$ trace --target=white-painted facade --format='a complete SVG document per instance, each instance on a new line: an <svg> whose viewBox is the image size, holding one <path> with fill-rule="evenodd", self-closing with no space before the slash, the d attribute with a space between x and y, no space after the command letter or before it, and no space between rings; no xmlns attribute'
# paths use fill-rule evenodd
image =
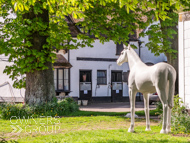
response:
<svg viewBox="0 0 190 143"><path fill-rule="evenodd" d="M93 45L93 48L87 47L69 51L69 56L67 52L64 56L71 64L73 66L70 70L70 91L71 91L69 95L73 97L80 97L79 88L79 71L82 70L91 70L92 78L92 97L110 97L111 95L111 90L110 86L111 80L111 71L120 71L125 72L129 71L129 68L127 63L123 64L122 66L118 66L115 61L109 62L111 61L83 61L77 60L77 57L96 58L101 58L116 59L119 57L116 53L116 46L113 41L107 42L103 44L100 43L98 39L97 39ZM145 45L148 41L148 36L145 37L140 37L140 39L139 40L143 42L139 50L139 46L139 45L137 41L131 41L130 44L135 44L138 48L138 49L135 50L140 57L144 63L151 63L155 64L159 62L168 61L163 53L159 57L155 57L145 46ZM4 55L0 55L0 81L0 85L6 82L9 82L13 91L14 96L19 97L24 96L24 89L20 90L12 87L13 83L13 81L7 75L3 73L3 71L7 65L13 64L6 61L1 60L2 59L8 60L7 59ZM97 85L97 70L106 70L107 72L107 84L103 85ZM5 85L0 87L0 97L10 97L12 96L10 92L9 85ZM128 87L126 82L123 82L122 94L123 98L128 96ZM2 17L1 19L0 17L0 21L3 21Z"/></svg>
<svg viewBox="0 0 190 143"><path fill-rule="evenodd" d="M0 55L0 98L3 97L24 97L24 94L25 90L23 89L19 89L13 88L13 83L12 79L8 78L10 77L4 73L3 72L6 66L8 66L14 63L8 62L8 57L7 57L4 55ZM9 82L8 83L8 84L5 83ZM13 94L12 92L13 90Z"/></svg>
<svg viewBox="0 0 190 143"><path fill-rule="evenodd" d="M0 99L3 99L5 97L19 97L23 98L24 96L25 90L23 89L19 89L13 88L13 83L12 79L8 78L10 77L4 73L3 72L6 66L12 65L13 64L12 62L8 62L8 57L2 54L1 56L0 54ZM9 14L8 18L15 18L16 16L16 15L10 12L10 16ZM0 22L4 22L4 20L1 16L0 18Z"/></svg>
<svg viewBox="0 0 190 143"><path fill-rule="evenodd" d="M190 16L190 12L186 12L184 13L180 13L179 16L178 30L179 44L178 55L179 53L179 95L182 99L185 105L189 110L190 108L190 18L187 18Z"/></svg>
<svg viewBox="0 0 190 143"><path fill-rule="evenodd" d="M76 49L77 50L70 50L70 57L69 61L73 67L70 70L70 83L71 87L70 90L72 91L69 95L73 97L80 97L79 86L79 71L82 70L91 70L92 72L92 97L111 97L111 90L110 86L111 80L111 71L120 70L123 72L125 72L129 71L128 63L124 63L122 66L118 66L115 62L95 61L83 61L77 60L77 57L96 58L112 58L116 59L119 57L116 53L116 45L113 41L107 42L103 44L100 43L99 40L95 40L95 43L93 44L93 48L88 47ZM139 39L144 42L141 46L140 50L139 47L138 41L131 41L130 44L133 44L139 48L135 50L139 56L139 49L140 51L140 57L144 63L151 63L155 64L159 62L163 62L168 60L164 54L160 54L160 56L156 57L148 49L145 45L148 41L148 36ZM105 85L97 85L97 70L106 70L107 72L107 84ZM126 82L123 82L123 97L127 97L128 95L128 86Z"/></svg>

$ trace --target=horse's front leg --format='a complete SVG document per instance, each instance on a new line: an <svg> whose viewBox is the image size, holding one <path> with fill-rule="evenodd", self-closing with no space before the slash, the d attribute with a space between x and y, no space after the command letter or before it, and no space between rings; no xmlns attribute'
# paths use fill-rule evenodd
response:
<svg viewBox="0 0 190 143"><path fill-rule="evenodd" d="M143 94L144 100L144 108L146 120L146 131L150 131L151 129L150 130L150 125L149 112L149 95L147 94Z"/></svg>
<svg viewBox="0 0 190 143"><path fill-rule="evenodd" d="M134 132L134 122L135 118L134 120L135 112L135 102L136 92L134 92L130 87L129 89L129 95L130 99L131 113L131 124L128 130L128 132Z"/></svg>

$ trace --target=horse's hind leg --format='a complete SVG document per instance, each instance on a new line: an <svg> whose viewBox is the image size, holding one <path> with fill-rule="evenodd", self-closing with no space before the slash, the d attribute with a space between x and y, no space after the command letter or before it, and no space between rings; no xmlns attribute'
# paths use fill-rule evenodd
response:
<svg viewBox="0 0 190 143"><path fill-rule="evenodd" d="M166 129L167 125L167 121L168 107L168 103L167 99L166 92L165 88L161 88L161 89L158 87L156 87L156 92L157 90L158 95L160 98L162 103L163 109L163 118L162 131L161 129L160 133L167 133Z"/></svg>
<svg viewBox="0 0 190 143"><path fill-rule="evenodd" d="M131 113L131 124L128 130L128 132L134 132L134 122L135 118L134 120L135 112L135 104L136 92L134 92L130 87L129 89L129 95L130 99Z"/></svg>
<svg viewBox="0 0 190 143"><path fill-rule="evenodd" d="M151 129L150 130L150 125L149 112L149 95L147 94L143 94L144 100L144 108L146 119L146 131L150 131Z"/></svg>
<svg viewBox="0 0 190 143"><path fill-rule="evenodd" d="M171 132L171 114L172 110L169 106L168 108L167 121L167 123L166 132L169 133Z"/></svg>
<svg viewBox="0 0 190 143"><path fill-rule="evenodd" d="M173 84L171 80L169 84L168 83L168 88L167 88L169 92L168 93L168 101L169 107L168 108L168 112L167 117L168 115L167 120L168 118L167 125L167 129L166 129L168 133L171 132L171 115L173 104L173 102L174 98L173 100L174 97L175 83L174 81Z"/></svg>

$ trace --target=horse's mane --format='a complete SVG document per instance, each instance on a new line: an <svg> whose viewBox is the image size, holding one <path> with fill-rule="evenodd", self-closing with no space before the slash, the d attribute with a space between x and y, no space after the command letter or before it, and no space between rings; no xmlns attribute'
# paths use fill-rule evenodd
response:
<svg viewBox="0 0 190 143"><path fill-rule="evenodd" d="M134 50L135 49L130 48L129 50L131 54L135 61L136 61L140 60L141 62L141 60L137 54Z"/></svg>

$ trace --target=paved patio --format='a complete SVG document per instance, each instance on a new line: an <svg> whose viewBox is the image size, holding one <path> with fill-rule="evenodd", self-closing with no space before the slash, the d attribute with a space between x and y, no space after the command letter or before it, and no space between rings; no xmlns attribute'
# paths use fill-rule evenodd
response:
<svg viewBox="0 0 190 143"><path fill-rule="evenodd" d="M130 103L128 102L117 102L115 103L92 103L86 106L80 106L80 110L85 111L91 111L106 112L130 112ZM144 103L142 102L136 102L135 107L135 111L145 110L144 109ZM156 109L156 105L151 105L149 106L150 110Z"/></svg>

